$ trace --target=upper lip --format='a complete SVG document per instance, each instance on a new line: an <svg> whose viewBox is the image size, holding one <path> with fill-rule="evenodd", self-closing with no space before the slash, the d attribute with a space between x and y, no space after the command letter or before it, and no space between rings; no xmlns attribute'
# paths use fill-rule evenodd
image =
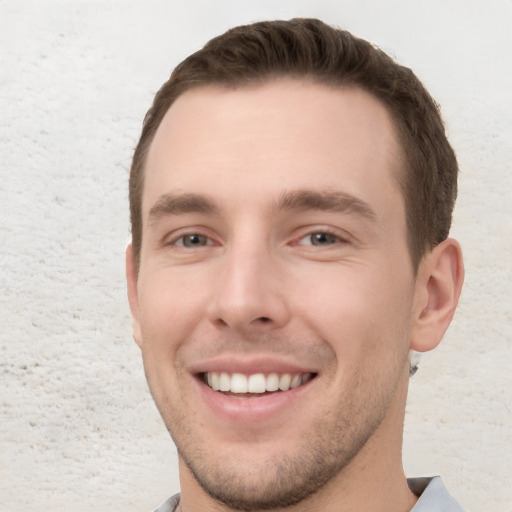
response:
<svg viewBox="0 0 512 512"><path fill-rule="evenodd" d="M283 374L288 373L292 374L307 373L318 373L318 368L313 367L301 364L295 361L290 357L277 355L244 357L239 355L233 356L222 355L193 364L189 368L190 372L194 374L200 374L210 372L224 372L229 374L238 373L249 375L259 373L267 374L272 373Z"/></svg>

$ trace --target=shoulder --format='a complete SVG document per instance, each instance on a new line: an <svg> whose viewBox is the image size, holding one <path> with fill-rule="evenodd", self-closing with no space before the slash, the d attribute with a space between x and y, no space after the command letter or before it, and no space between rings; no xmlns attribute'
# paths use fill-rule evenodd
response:
<svg viewBox="0 0 512 512"><path fill-rule="evenodd" d="M175 494L169 498L156 509L155 508L154 512L175 512L176 508L177 507L179 503L180 496L179 494Z"/></svg>
<svg viewBox="0 0 512 512"><path fill-rule="evenodd" d="M408 484L411 490L420 498L411 512L429 512L433 510L440 512L467 512L448 492L440 476L424 478L414 478L408 479Z"/></svg>

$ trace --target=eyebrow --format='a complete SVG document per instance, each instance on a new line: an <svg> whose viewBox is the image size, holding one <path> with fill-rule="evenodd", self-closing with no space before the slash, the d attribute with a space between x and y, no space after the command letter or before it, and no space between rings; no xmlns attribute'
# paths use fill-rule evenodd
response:
<svg viewBox="0 0 512 512"><path fill-rule="evenodd" d="M352 195L344 192L336 191L323 191L299 190L298 191L284 192L274 206L275 211L296 211L319 210L348 213L357 215L376 223L377 216L374 210L367 203Z"/></svg>
<svg viewBox="0 0 512 512"><path fill-rule="evenodd" d="M212 199L207 196L193 193L188 193L184 194L165 194L159 197L149 212L149 222L153 223L166 216L171 215L178 215L188 213L199 213L216 214L220 211Z"/></svg>
<svg viewBox="0 0 512 512"><path fill-rule="evenodd" d="M373 222L377 221L377 216L374 210L364 201L348 193L337 191L322 191L298 190L283 193L273 206L272 210L276 213L280 211L297 211L320 210L356 214ZM149 223L153 223L166 216L194 213L219 214L220 210L213 200L206 195L192 193L178 194L169 193L160 196L149 212Z"/></svg>

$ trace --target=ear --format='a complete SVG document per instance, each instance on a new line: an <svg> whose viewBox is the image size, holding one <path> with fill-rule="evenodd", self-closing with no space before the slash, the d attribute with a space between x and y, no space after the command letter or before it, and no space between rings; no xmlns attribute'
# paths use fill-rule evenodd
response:
<svg viewBox="0 0 512 512"><path fill-rule="evenodd" d="M133 320L133 336L135 341L140 348L142 345L142 340L139 317L138 281L138 275L137 266L135 261L133 248L131 243L127 246L126 253L126 273L128 298Z"/></svg>
<svg viewBox="0 0 512 512"><path fill-rule="evenodd" d="M439 344L453 317L459 299L464 278L464 271L462 253L459 245L454 239L447 239L438 245L421 260L417 275L414 302L414 313L411 343L411 349L421 352L432 350Z"/></svg>

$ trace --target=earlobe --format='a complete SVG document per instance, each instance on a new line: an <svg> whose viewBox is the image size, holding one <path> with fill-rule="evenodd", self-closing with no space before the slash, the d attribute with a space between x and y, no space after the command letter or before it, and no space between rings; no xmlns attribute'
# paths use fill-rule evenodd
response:
<svg viewBox="0 0 512 512"><path fill-rule="evenodd" d="M423 258L419 268L416 283L413 325L411 344L411 349L421 352L432 350L439 344L453 317L459 299L464 278L464 271L462 254L459 244L454 240L449 238L442 242Z"/></svg>
<svg viewBox="0 0 512 512"><path fill-rule="evenodd" d="M131 243L127 246L126 253L126 274L128 298L133 320L133 337L139 347L142 345L142 340L140 328L139 315L138 286L137 288L138 280L138 274L132 245Z"/></svg>

